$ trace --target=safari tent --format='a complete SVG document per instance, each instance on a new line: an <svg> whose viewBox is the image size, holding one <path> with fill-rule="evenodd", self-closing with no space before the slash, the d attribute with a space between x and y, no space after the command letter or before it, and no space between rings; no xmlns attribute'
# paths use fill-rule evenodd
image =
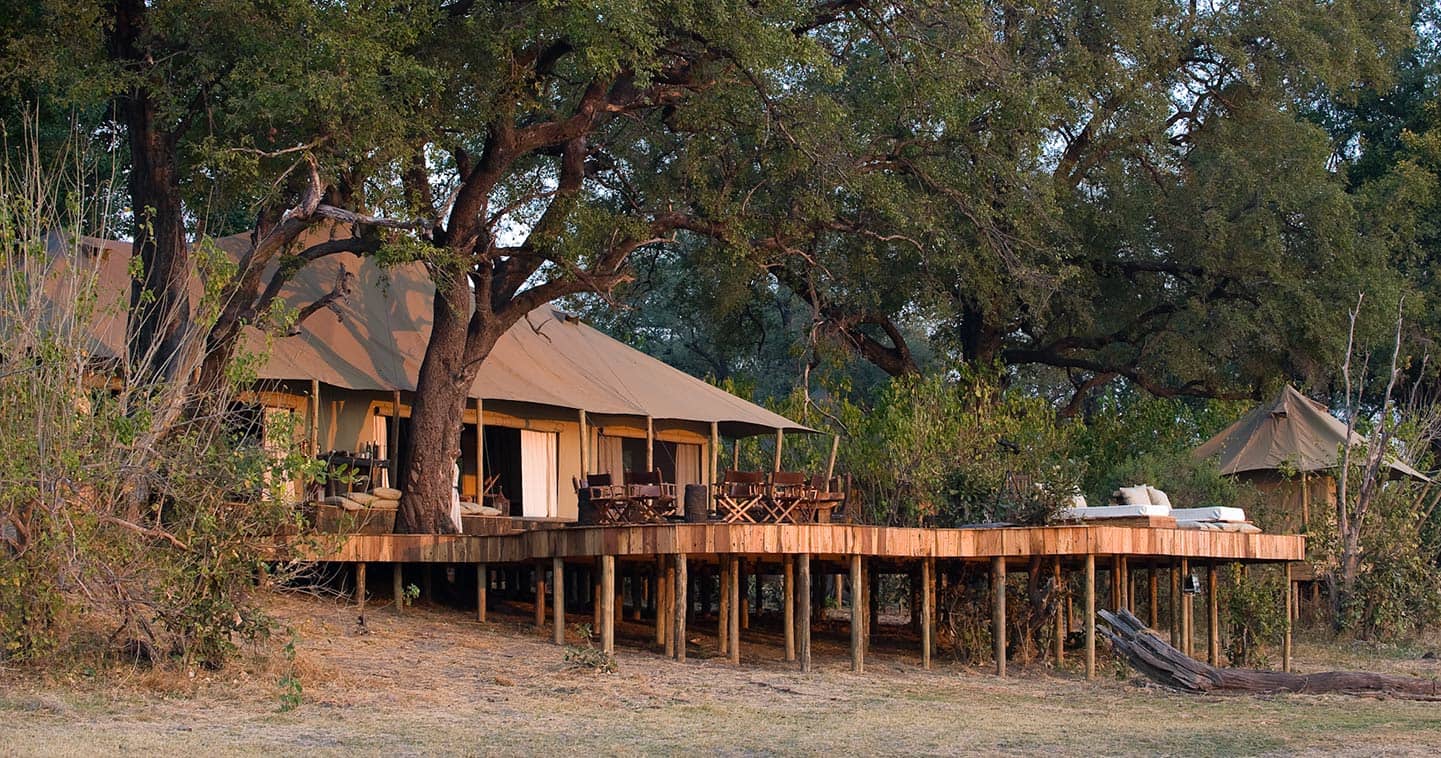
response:
<svg viewBox="0 0 1441 758"><path fill-rule="evenodd" d="M532 311L503 336L481 368L462 417L461 496L479 501L479 483L493 474L513 505L512 515L567 520L577 518L578 502L570 480L585 473L659 469L667 481L680 485L712 482L722 439L810 429L655 360L548 304ZM430 327L433 285L420 262L381 268L373 259L338 253L310 264L285 287L280 298L296 310L343 285L348 294L311 315L287 336L268 336L252 329L246 335L247 347L265 357L257 371L262 384L253 395L257 413L274 423L286 417L298 420L313 452L371 450L387 462L393 482L395 452L406 433L411 402ZM92 240L85 247L97 272L97 290L115 297L97 340L97 354L119 355L123 347L130 246L122 242ZM235 255L246 245L240 237L218 239L219 247Z"/></svg>
<svg viewBox="0 0 1441 758"><path fill-rule="evenodd" d="M1307 397L1288 384L1270 401L1257 406L1236 422L1195 449L1192 454L1201 459L1215 459L1222 475L1248 482L1271 497L1285 523L1269 525L1273 531L1295 532L1304 530L1314 513L1329 512L1334 509L1337 493L1335 472L1341 464L1340 454L1348 433L1347 425L1329 413L1327 406ZM1389 458L1386 463L1394 476L1428 480L1425 475L1399 460ZM1361 436L1351 431L1351 445L1365 444Z"/></svg>

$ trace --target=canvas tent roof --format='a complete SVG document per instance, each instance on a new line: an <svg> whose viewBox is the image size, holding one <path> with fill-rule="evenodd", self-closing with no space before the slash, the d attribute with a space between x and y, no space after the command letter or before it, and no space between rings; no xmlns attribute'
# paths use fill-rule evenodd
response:
<svg viewBox="0 0 1441 758"><path fill-rule="evenodd" d="M806 431L812 430L669 366L548 305L533 310L502 337L482 367L469 395L486 400L505 400L585 410L590 413L718 423L723 434L741 436L779 429ZM337 253L308 265L282 290L281 298L296 309L331 291L343 269L351 278L350 294L308 317L296 335L267 338L255 329L247 332L248 347L269 354L259 371L260 379L317 381L347 389L414 391L429 332L434 287L420 263L381 268L372 259ZM128 298L128 243L91 240L99 264L99 289ZM124 307L114 308L97 338L97 354L117 356L124 339ZM219 246L236 255L247 243L241 237L219 239Z"/></svg>
<svg viewBox="0 0 1441 758"><path fill-rule="evenodd" d="M1233 424L1192 451L1198 459L1217 458L1221 473L1228 476L1250 471L1287 469L1299 472L1312 472L1336 468L1340 465L1339 452L1347 434L1347 426L1329 413L1325 405L1304 396L1288 383L1272 401L1259 405ZM1392 459L1387 464L1395 473L1426 481L1428 477L1401 461ZM1354 431L1351 435L1352 445L1364 442Z"/></svg>

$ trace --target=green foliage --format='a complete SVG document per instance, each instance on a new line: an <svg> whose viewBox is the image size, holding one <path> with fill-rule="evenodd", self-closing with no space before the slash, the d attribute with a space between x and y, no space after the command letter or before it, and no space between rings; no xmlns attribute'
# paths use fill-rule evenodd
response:
<svg viewBox="0 0 1441 758"><path fill-rule="evenodd" d="M1222 626L1226 635L1223 642L1230 665L1251 668L1264 667L1269 659L1266 654L1267 646L1278 642L1283 634L1285 621L1285 605L1282 600L1284 590L1282 578L1273 571L1230 564L1220 582Z"/></svg>
<svg viewBox="0 0 1441 758"><path fill-rule="evenodd" d="M277 683L281 690L278 711L287 712L297 709L303 702L303 686L296 665L297 654L296 645L299 639L298 635L293 635L284 647L282 652L285 658L287 669L285 673Z"/></svg>
<svg viewBox="0 0 1441 758"><path fill-rule="evenodd" d="M582 646L566 644L563 660L573 666L589 670L595 673L615 673L618 669L617 661L614 655L605 652L594 644L594 633L590 624L579 624L572 627L575 634L583 640Z"/></svg>

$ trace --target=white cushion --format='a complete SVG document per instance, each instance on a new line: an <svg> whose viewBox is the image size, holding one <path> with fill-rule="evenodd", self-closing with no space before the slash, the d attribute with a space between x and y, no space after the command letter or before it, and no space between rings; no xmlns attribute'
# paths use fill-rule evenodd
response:
<svg viewBox="0 0 1441 758"><path fill-rule="evenodd" d="M382 511L389 510L398 510L399 501L390 499L378 498L369 503L369 508Z"/></svg>
<svg viewBox="0 0 1441 758"><path fill-rule="evenodd" d="M388 487L377 487L372 490L372 494L382 499L395 500L399 500L403 494L400 490Z"/></svg>
<svg viewBox="0 0 1441 758"><path fill-rule="evenodd" d="M353 512L361 510L365 507L357 502L347 497L341 496L327 496L323 501L326 505L338 506L349 512Z"/></svg>
<svg viewBox="0 0 1441 758"><path fill-rule="evenodd" d="M1249 523L1220 522L1187 520L1177 520L1177 529L1247 533L1260 533L1261 529Z"/></svg>
<svg viewBox="0 0 1441 758"><path fill-rule="evenodd" d="M1077 493L1070 498L1070 507L1075 508L1087 508L1087 503L1086 499L1083 494Z"/></svg>
<svg viewBox="0 0 1441 758"><path fill-rule="evenodd" d="M346 497L363 506L368 505L378 498L374 495L369 493L359 492L354 492L346 494Z"/></svg>
<svg viewBox="0 0 1441 758"><path fill-rule="evenodd" d="M1225 522L1239 523L1247 521L1243 508L1213 506L1199 508L1173 509L1172 514L1179 520Z"/></svg>
<svg viewBox="0 0 1441 758"><path fill-rule="evenodd" d="M1172 505L1167 494L1163 491L1151 486L1146 485L1149 502L1155 505L1163 505L1169 507Z"/></svg>
<svg viewBox="0 0 1441 758"><path fill-rule="evenodd" d="M1147 504L1140 505L1121 505L1066 509L1061 512L1060 519L1080 519L1084 520L1133 517L1164 516L1170 514L1170 509L1164 506L1158 506Z"/></svg>

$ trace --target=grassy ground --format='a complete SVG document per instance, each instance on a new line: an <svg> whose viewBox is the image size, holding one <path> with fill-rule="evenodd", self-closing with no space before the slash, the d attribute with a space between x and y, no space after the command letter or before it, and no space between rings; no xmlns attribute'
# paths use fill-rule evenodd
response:
<svg viewBox="0 0 1441 758"><path fill-rule="evenodd" d="M1108 662L1102 680L1088 684L1070 671L1023 670L1002 681L983 671L949 664L924 673L910 651L880 643L863 676L849 673L841 635L818 642L817 673L802 676L780 660L778 640L758 632L747 640L742 668L705 656L681 666L647 650L644 626L625 626L617 673L602 674L565 662L564 653L525 622L524 607L483 626L459 611L420 608L400 618L384 607L368 614L365 634L356 625L353 609L329 600L276 595L268 605L294 627L298 641L294 665L273 648L217 673L70 674L41 679L15 672L0 672L0 755L187 754L577 754L822 754L1290 754L1300 752L1366 755L1441 754L1441 704L1325 696L1205 697L1174 694L1130 678ZM1349 667L1437 676L1441 667L1414 648L1324 644L1303 637L1297 649L1300 670ZM302 685L301 706L282 713L280 681L292 668ZM702 638L700 657L713 640Z"/></svg>

